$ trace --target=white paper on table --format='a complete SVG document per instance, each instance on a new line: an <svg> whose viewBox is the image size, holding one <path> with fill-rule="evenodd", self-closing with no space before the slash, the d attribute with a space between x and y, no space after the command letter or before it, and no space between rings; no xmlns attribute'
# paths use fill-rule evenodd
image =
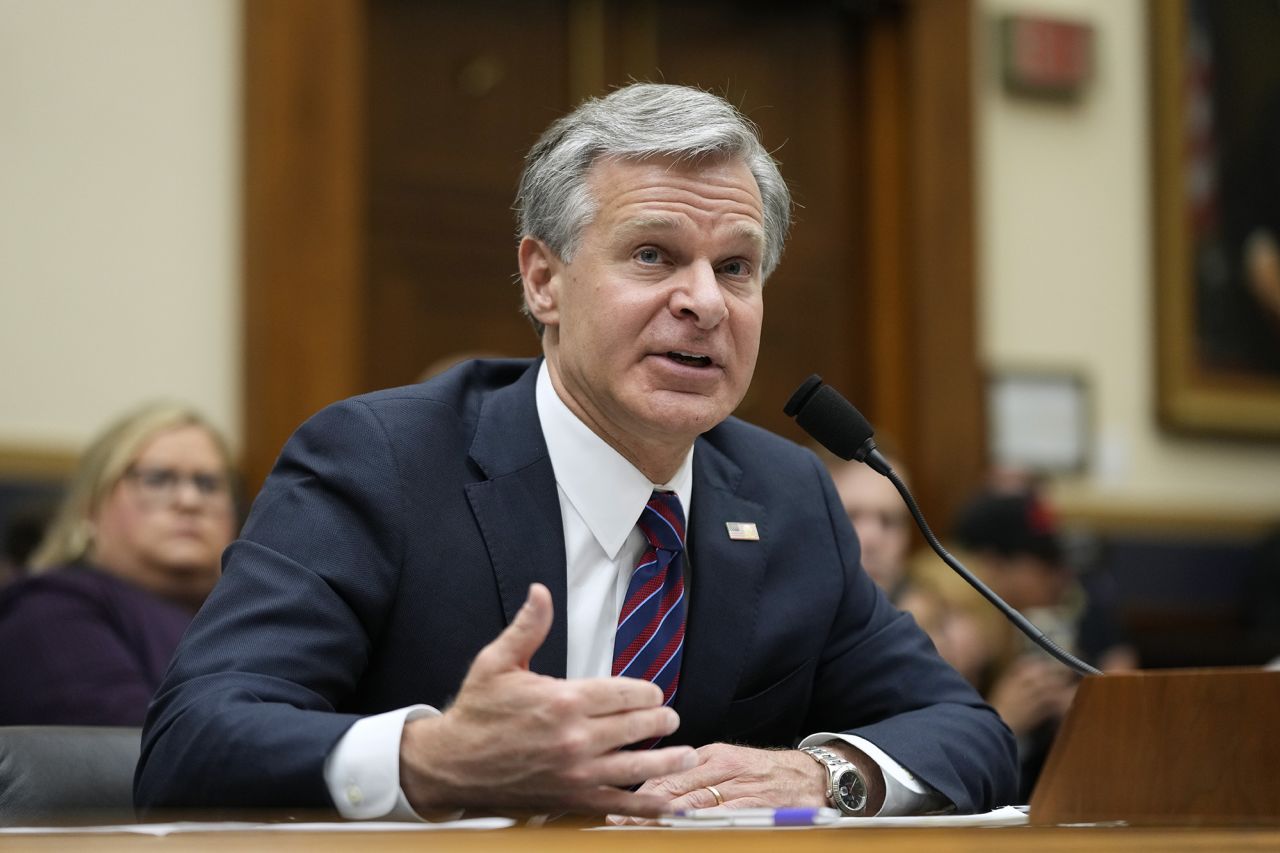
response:
<svg viewBox="0 0 1280 853"><path fill-rule="evenodd" d="M1025 825L1029 820L1025 811L1015 806L1006 806L986 813L962 815L901 816L860 818L854 817L842 818L831 823L808 826L767 827L751 826L725 826L721 824L711 824L704 827L688 824L678 826L630 825L597 827L592 830L691 830L698 831L731 829L736 830L756 829L771 830L850 829L895 827L918 828L975 827L1000 827Z"/></svg>
<svg viewBox="0 0 1280 853"><path fill-rule="evenodd" d="M490 817L431 823L360 821L342 822L276 823L232 822L187 822L71 827L56 827L44 826L0 828L0 835L123 834L162 836L183 833L236 832L399 832L441 830L487 830L508 828L516 822L510 818Z"/></svg>
<svg viewBox="0 0 1280 853"><path fill-rule="evenodd" d="M994 827L1023 825L1028 823L1028 815L1022 810L1014 806L1005 806L985 813L962 815L949 815L905 816L858 818L854 817L843 818L827 826L841 829L887 827L913 827L917 828L944 827Z"/></svg>

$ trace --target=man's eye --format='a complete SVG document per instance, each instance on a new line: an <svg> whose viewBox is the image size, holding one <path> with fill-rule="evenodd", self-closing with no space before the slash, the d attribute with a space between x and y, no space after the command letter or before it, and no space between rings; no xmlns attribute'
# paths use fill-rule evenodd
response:
<svg viewBox="0 0 1280 853"><path fill-rule="evenodd" d="M635 254L635 258L640 262L646 264L655 264L661 261L661 254L656 248L650 247L645 247L638 250Z"/></svg>
<svg viewBox="0 0 1280 853"><path fill-rule="evenodd" d="M749 274L750 268L746 262L741 260L735 260L724 263L721 267L722 272L727 275L734 276L744 276Z"/></svg>

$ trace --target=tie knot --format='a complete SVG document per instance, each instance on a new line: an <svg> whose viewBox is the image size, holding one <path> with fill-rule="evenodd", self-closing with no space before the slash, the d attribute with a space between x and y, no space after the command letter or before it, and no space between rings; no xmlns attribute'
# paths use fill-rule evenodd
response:
<svg viewBox="0 0 1280 853"><path fill-rule="evenodd" d="M684 548L685 530L685 520L679 497L673 492L655 490L641 515L638 524L644 536L652 547L679 553Z"/></svg>

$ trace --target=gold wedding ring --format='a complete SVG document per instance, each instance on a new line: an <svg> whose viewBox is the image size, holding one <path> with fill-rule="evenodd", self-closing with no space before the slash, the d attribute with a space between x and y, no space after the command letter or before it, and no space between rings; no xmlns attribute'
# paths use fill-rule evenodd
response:
<svg viewBox="0 0 1280 853"><path fill-rule="evenodd" d="M722 806L724 803L724 799L716 787L712 785L708 785L704 787L714 796L716 802L716 806Z"/></svg>

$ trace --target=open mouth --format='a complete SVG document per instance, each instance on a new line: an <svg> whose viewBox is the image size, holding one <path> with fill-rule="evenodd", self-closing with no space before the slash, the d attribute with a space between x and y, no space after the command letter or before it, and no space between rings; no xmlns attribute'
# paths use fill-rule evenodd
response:
<svg viewBox="0 0 1280 853"><path fill-rule="evenodd" d="M711 367L713 362L710 357L675 351L666 352L666 357L681 364L696 367Z"/></svg>

